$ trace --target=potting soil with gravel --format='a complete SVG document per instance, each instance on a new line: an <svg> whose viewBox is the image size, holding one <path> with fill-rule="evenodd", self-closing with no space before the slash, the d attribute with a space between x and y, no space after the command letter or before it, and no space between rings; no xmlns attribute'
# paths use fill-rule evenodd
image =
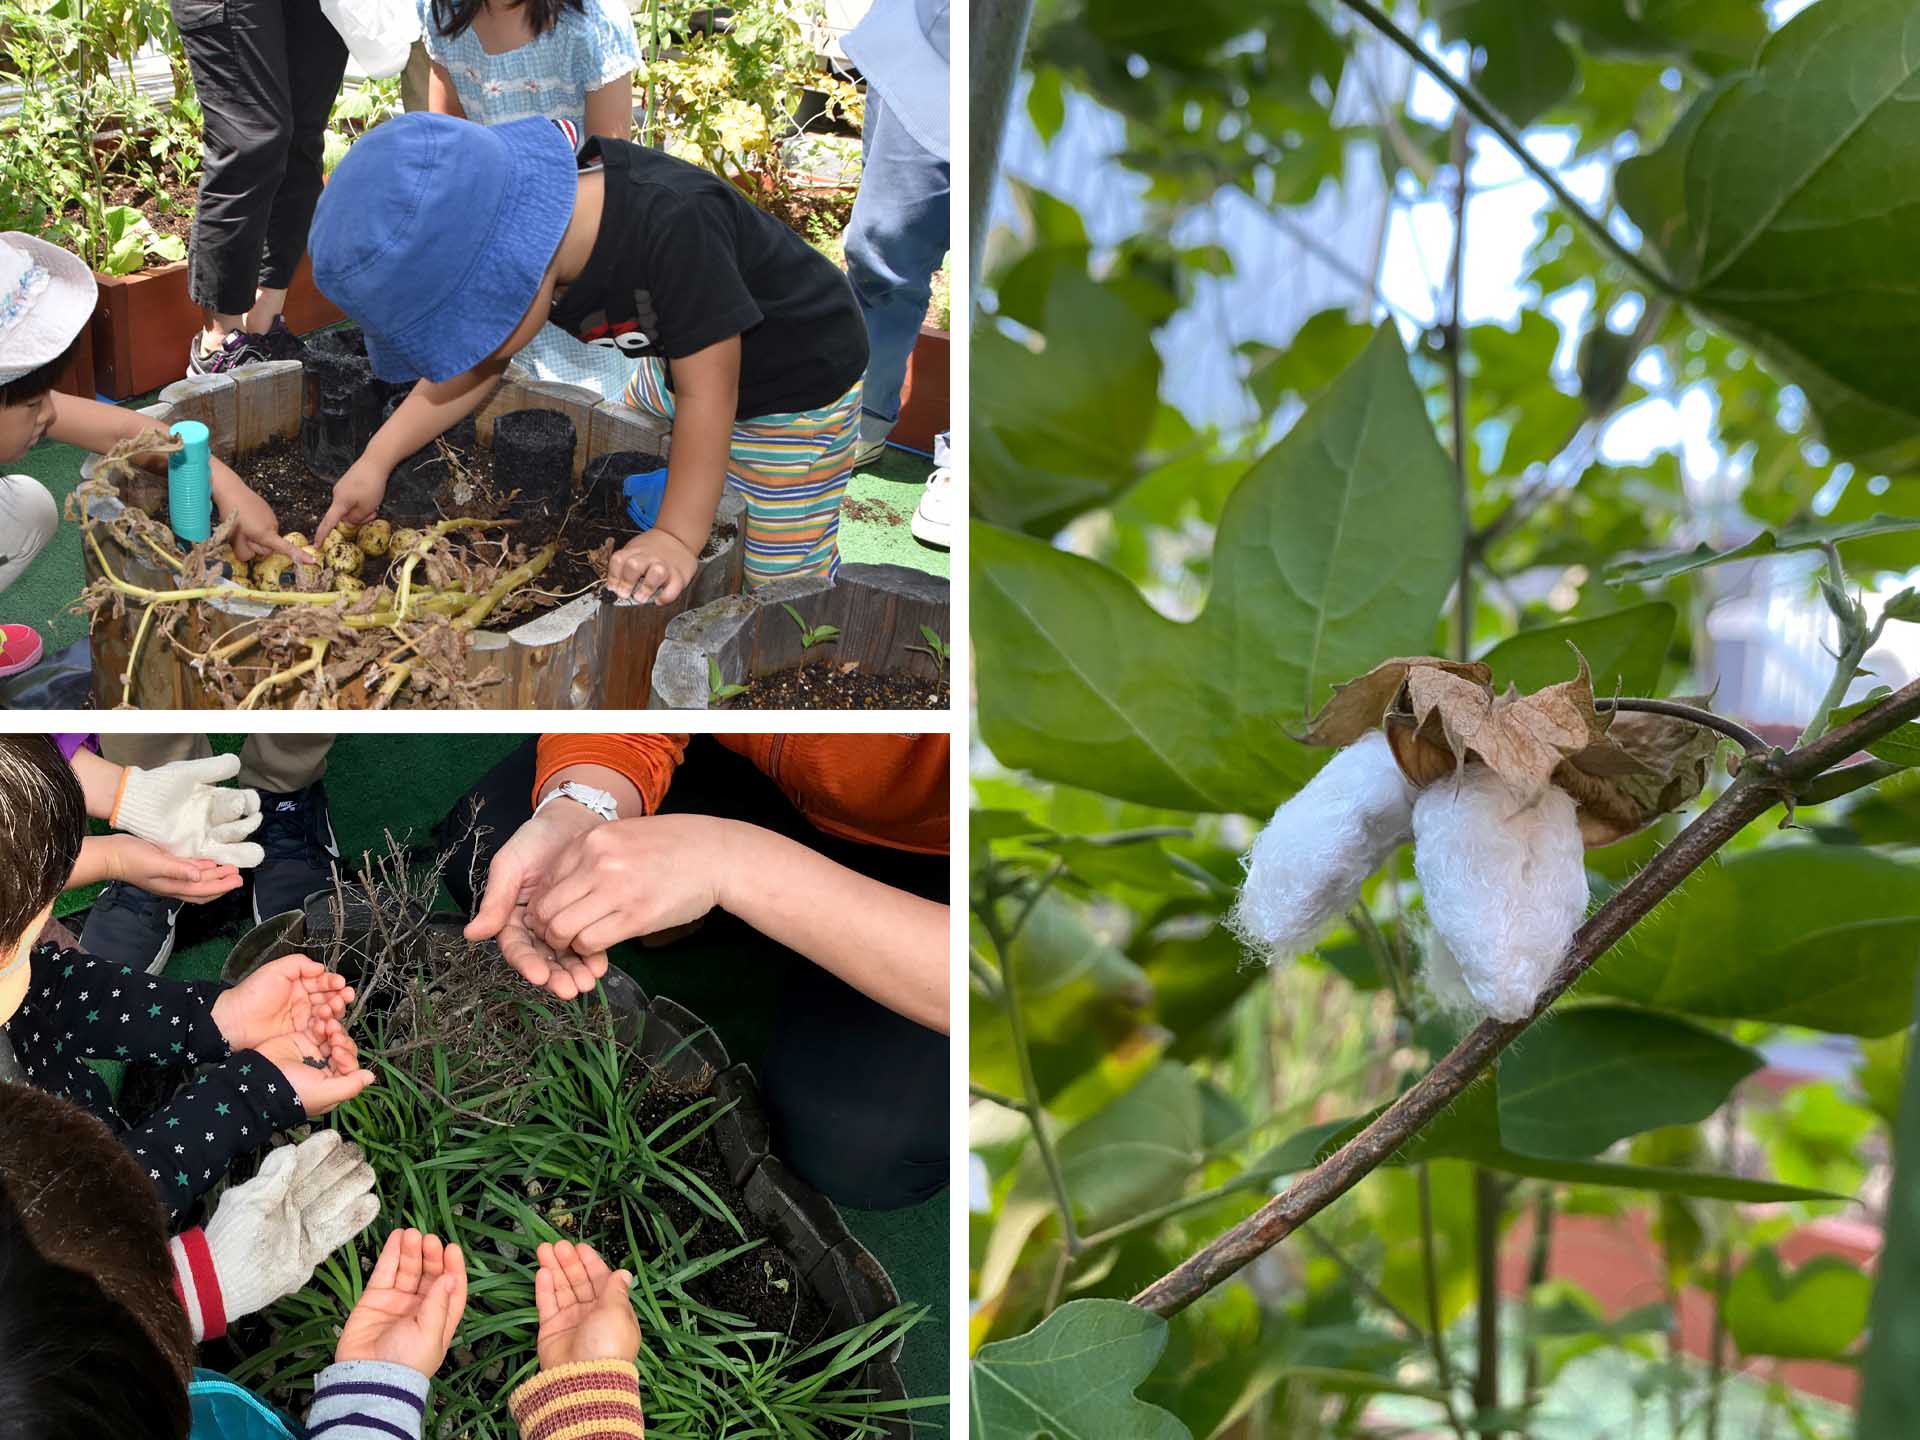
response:
<svg viewBox="0 0 1920 1440"><path fill-rule="evenodd" d="M813 709L844 710L947 709L950 686L945 678L935 681L912 675L884 674L861 669L853 662L818 661L754 678L743 692L724 701L720 709Z"/></svg>

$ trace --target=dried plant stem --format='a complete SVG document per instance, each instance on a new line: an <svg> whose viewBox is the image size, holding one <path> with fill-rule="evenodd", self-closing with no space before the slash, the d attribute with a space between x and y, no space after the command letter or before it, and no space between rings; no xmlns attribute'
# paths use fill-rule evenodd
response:
<svg viewBox="0 0 1920 1440"><path fill-rule="evenodd" d="M133 691L139 658L144 643L151 629L155 611L153 605L148 605L143 610L130 647L127 662L121 676L123 692L120 708L134 708Z"/></svg>
<svg viewBox="0 0 1920 1440"><path fill-rule="evenodd" d="M258 683L247 695L238 708L242 710L251 709L268 692L302 675L318 669L323 662L328 643L325 638L309 641L310 649L309 657L283 670L274 672Z"/></svg>

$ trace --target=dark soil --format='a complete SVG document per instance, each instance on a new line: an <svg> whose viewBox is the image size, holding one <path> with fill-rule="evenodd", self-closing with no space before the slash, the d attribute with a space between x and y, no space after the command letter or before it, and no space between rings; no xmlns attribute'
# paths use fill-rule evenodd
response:
<svg viewBox="0 0 1920 1440"><path fill-rule="evenodd" d="M746 1316L761 1328L789 1335L805 1345L827 1333L828 1311L786 1254L770 1242L695 1278L686 1287L690 1296L704 1304ZM674 1153L674 1158L694 1171L737 1218L748 1239L765 1238L765 1231L747 1209L744 1193L730 1180L710 1129ZM739 1246L741 1237L671 1190L665 1190L657 1197L691 1259ZM650 1129L663 1123L700 1097L693 1092L670 1085L658 1074L635 1104L635 1116ZM681 1123L680 1129L690 1128L707 1117L702 1110ZM655 1142L658 1149L669 1145L676 1131L670 1128Z"/></svg>
<svg viewBox="0 0 1920 1440"><path fill-rule="evenodd" d="M910 516L886 501L851 498L843 502L841 514L843 521L874 523L896 526L908 523Z"/></svg>
<svg viewBox="0 0 1920 1440"><path fill-rule="evenodd" d="M164 183L156 190L124 176L108 175L105 179L105 208L127 205L144 212L155 231L164 236L173 236L184 242L189 241L197 197L197 184L171 186ZM82 211L77 202L68 206L62 217L69 221L77 221Z"/></svg>
<svg viewBox="0 0 1920 1440"><path fill-rule="evenodd" d="M950 686L944 675L937 683L917 676L883 674L828 662L816 662L757 677L741 693L724 701L721 709L814 709L845 710L946 709L950 703Z"/></svg>
<svg viewBox="0 0 1920 1440"><path fill-rule="evenodd" d="M515 623L566 601L600 583L590 556L610 541L617 547L638 533L635 526L578 508L564 514L537 513L519 521L507 534L530 551L558 538L562 547L535 583L541 600L530 609L516 613ZM297 441L276 438L237 465L238 473L273 507L283 534L296 531L312 539L318 522L332 501L332 487L308 470ZM483 494L495 494L492 452L484 447L475 451L467 463L468 479ZM495 513L499 505L456 506L443 485L434 502L443 517ZM378 585L386 574L390 557L368 557L360 578L371 587ZM736 532L733 524L715 526L701 559L713 557Z"/></svg>

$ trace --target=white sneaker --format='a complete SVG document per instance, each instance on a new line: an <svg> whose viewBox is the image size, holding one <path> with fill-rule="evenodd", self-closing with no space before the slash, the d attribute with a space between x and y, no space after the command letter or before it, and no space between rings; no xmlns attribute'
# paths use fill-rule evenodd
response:
<svg viewBox="0 0 1920 1440"><path fill-rule="evenodd" d="M887 449L888 442L884 436L878 440L857 442L851 462L851 469L858 471L877 462Z"/></svg>
<svg viewBox="0 0 1920 1440"><path fill-rule="evenodd" d="M930 475L911 523L912 532L916 539L931 546L950 549L954 485L951 468L941 467Z"/></svg>

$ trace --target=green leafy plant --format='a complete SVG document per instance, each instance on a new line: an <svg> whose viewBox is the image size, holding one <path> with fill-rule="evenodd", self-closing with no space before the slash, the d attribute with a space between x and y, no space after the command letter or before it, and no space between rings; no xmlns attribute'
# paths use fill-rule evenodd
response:
<svg viewBox="0 0 1920 1440"><path fill-rule="evenodd" d="M1920 684L1860 685L1917 607L1889 576L1920 566L1920 406L1886 342L1905 322L1901 251L1879 199L1920 178L1920 147L1898 143L1905 7L1886 0L1822 0L1776 29L1762 6L1583 8L1497 4L1226 4L1195 11L1132 5L1038 8L1024 49L1000 9L976 17L975 115L1018 90L1043 141L1087 101L1105 107L1142 196L1134 235L1098 238L1067 200L1018 181L977 290L971 505L978 732L993 758L972 784L970 1071L983 1213L972 1257L975 1435L1356 1436L1880 1436L1920 1399L1920 1327L1896 1320L1915 1295L1911 1205L1891 1204L1878 1285L1849 1260L1787 1264L1783 1242L1881 1189L1914 1023ZM1433 1002L1430 898L1403 850L1380 864L1319 944L1255 967L1228 924L1251 831L1319 774L1328 752L1299 739L1331 696L1395 657L1447 654L1526 694L1573 679L1579 652L1604 716L1657 715L1717 748L1700 788L1651 786L1651 823L1585 850L1589 909L1529 1017L1476 1023ZM1237 393L1204 418L1167 403L1169 322L1216 317L1213 284L1256 246L1195 244L1245 196L1356 297L1278 342L1240 342ZM1789 732L1761 735L1708 702L1718 661L1698 620L1732 592L1812 603L1834 657ZM1738 472L1740 517L1712 523L1695 509L1676 444L1603 445L1615 416L1683 399L1711 411L1704 440ZM1603 1216L1651 1236L1654 1303L1617 1313L1562 1255L1588 1221ZM1397 247L1421 249L1433 297L1314 232L1342 190L1388 196ZM1516 263L1469 220L1482 175L1504 170L1540 187L1539 235ZM1814 1356L1863 1368L1859 1420L1788 1385L1780 1363ZM1750 1085L1766 1050L1815 1043L1854 1057L1852 1076ZM1413 62L1423 99L1379 84L1378 51ZM1689 1349L1678 1316L1701 1303L1715 1316L1705 1354ZM1462 314L1465 290L1511 298L1500 321ZM1901 1132L1895 1186L1920 1162Z"/></svg>
<svg viewBox="0 0 1920 1440"><path fill-rule="evenodd" d="M709 686L709 698L711 702L718 702L746 692L749 687L743 684L724 682L716 657L708 655Z"/></svg>
<svg viewBox="0 0 1920 1440"><path fill-rule="evenodd" d="M910 651L928 654L935 662L940 672L944 675L950 658L950 649L947 642L929 625L923 624L918 628L926 644L906 647Z"/></svg>
<svg viewBox="0 0 1920 1440"><path fill-rule="evenodd" d="M793 605L783 603L782 607L794 621L800 631L803 648L811 649L814 645L838 638L840 632L838 627L826 624L815 626L809 626L804 618Z"/></svg>

